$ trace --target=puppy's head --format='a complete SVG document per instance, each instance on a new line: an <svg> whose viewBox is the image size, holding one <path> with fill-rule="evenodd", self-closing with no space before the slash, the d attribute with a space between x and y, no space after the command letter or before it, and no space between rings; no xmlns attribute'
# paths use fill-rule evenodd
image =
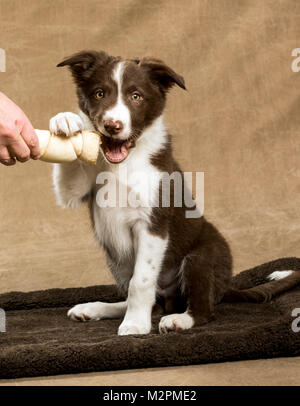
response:
<svg viewBox="0 0 300 406"><path fill-rule="evenodd" d="M104 52L88 51L83 51L73 55L56 66L69 66L77 87L77 92L79 100L79 105L83 112L88 115L94 126L102 135L102 148L105 158L111 163L119 163L125 160L141 134L153 121L162 114L165 104L166 94L171 87L176 84L185 90L184 79L160 60L151 58L128 60L123 60L119 57L110 56Z"/></svg>

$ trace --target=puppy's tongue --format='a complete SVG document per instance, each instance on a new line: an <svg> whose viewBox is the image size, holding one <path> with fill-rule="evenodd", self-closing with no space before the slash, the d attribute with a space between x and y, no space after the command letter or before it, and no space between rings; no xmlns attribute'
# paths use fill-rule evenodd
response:
<svg viewBox="0 0 300 406"><path fill-rule="evenodd" d="M130 141L128 140L123 141L117 140L107 137L103 137L102 142L104 153L108 161L114 163L119 163L126 159L129 153Z"/></svg>
<svg viewBox="0 0 300 406"><path fill-rule="evenodd" d="M127 148L122 144L123 145L115 145L113 146L105 152L106 158L111 162L117 163L121 162L127 157L129 152Z"/></svg>

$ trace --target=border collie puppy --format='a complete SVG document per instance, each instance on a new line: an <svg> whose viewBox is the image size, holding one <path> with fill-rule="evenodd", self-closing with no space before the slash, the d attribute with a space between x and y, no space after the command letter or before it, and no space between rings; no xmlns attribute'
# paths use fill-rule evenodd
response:
<svg viewBox="0 0 300 406"><path fill-rule="evenodd" d="M154 203L161 192L164 174L182 173L172 154L171 137L164 123L163 116L167 93L174 84L185 90L184 78L160 60L149 58L131 60L110 56L104 52L82 51L64 60L58 66L68 66L76 83L80 110L79 114L67 112L58 114L50 120L50 130L55 133L62 133L66 136L81 130L96 130L102 134L102 151L95 166L78 161L54 165L54 182L58 203L64 207L75 207L88 198L95 234L106 253L108 264L117 283L127 299L118 303L95 302L75 305L68 313L69 318L80 321L97 320L108 318L124 318L118 329L118 335L145 334L151 332L151 316L154 311L163 314L159 324L159 332L164 333L174 330L184 330L207 322L213 318L214 306L222 300L230 285L232 270L232 258L228 244L216 228L202 216L190 218L185 213L190 209L183 201L180 208L172 202L175 193L174 186L170 186L171 201L168 208ZM112 207L100 205L97 197L102 187L113 194L117 185L118 190L123 188L139 197L142 204L137 207L129 203ZM115 181L100 185L96 178L99 173L111 173ZM227 294L227 299L241 299L238 293L231 290L231 296ZM152 193L148 194L150 182Z"/></svg>

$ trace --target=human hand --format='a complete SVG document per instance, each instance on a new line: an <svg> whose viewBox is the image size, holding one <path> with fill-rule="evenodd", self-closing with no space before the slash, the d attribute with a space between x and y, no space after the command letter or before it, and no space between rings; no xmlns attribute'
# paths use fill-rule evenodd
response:
<svg viewBox="0 0 300 406"><path fill-rule="evenodd" d="M31 158L38 159L40 155L40 151L38 138L29 120L23 111L12 101L2 93L0 91L0 162L8 166L16 164L16 159L21 162L24 162Z"/></svg>

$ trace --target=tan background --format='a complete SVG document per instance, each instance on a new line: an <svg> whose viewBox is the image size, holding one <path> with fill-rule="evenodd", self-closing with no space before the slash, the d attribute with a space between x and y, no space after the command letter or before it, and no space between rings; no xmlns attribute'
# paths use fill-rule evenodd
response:
<svg viewBox="0 0 300 406"><path fill-rule="evenodd" d="M129 57L151 55L162 59L185 78L188 92L175 88L170 95L166 117L170 130L174 134L175 154L185 171L205 171L205 215L220 228L231 244L235 263L234 273L281 256L299 256L300 229L299 102L300 74L292 71L292 50L300 46L300 1L239 0L163 0L91 0L87 1L47 0L0 0L0 47L5 49L7 57L7 73L0 73L0 89L24 109L36 128L47 129L49 118L58 112L75 110L76 106L75 92L68 71L55 67L64 57L82 49L102 49L114 55ZM0 166L0 291L45 289L55 287L85 286L112 282L103 255L93 237L86 207L75 210L62 210L56 206L51 181L51 165L39 162L31 162L8 168ZM201 380L205 366L199 366L199 383L208 382ZM178 380L187 369L178 368ZM138 383L146 379L143 372ZM251 383L251 372L245 382Z"/></svg>

